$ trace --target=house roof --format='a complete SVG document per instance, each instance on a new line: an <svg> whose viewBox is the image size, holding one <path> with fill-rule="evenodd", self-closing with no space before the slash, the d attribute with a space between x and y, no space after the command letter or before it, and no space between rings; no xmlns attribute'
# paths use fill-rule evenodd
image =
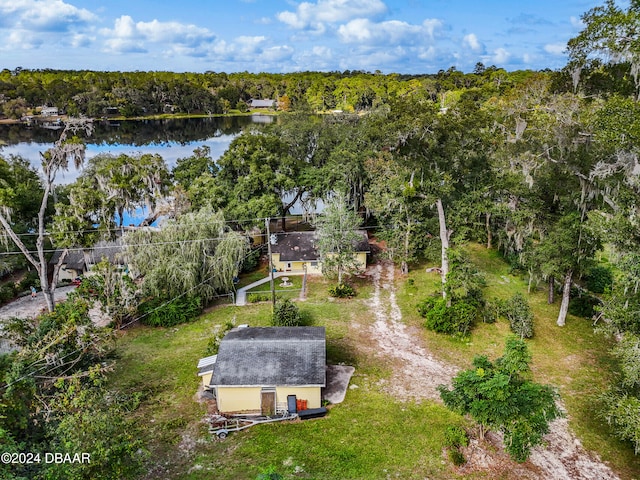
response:
<svg viewBox="0 0 640 480"><path fill-rule="evenodd" d="M252 99L250 105L250 107L255 108L271 108L275 105L275 100L269 99L263 99L265 100L257 99Z"/></svg>
<svg viewBox="0 0 640 480"><path fill-rule="evenodd" d="M200 359L197 366L199 375L202 376L205 374L213 371L215 364L217 360L217 355L214 355Z"/></svg>
<svg viewBox="0 0 640 480"><path fill-rule="evenodd" d="M271 246L272 253L280 253L280 261L315 261L319 259L319 255L317 249L317 237L316 232L288 232L275 235L276 243ZM369 252L370 248L366 231L358 230L359 238L355 247L356 252Z"/></svg>
<svg viewBox="0 0 640 480"><path fill-rule="evenodd" d="M112 264L116 265L120 264L121 265L125 263L123 258L124 250L123 242L121 238L118 238L114 241L99 241L92 247L88 253L88 261L92 264L98 264L104 257Z"/></svg>
<svg viewBox="0 0 640 480"><path fill-rule="evenodd" d="M83 250L79 249L75 249L73 250L69 250L66 256L63 264L69 269L79 270L83 270L85 267L85 258ZM49 264L55 265L59 259L62 254L63 250L56 250L49 261Z"/></svg>
<svg viewBox="0 0 640 480"><path fill-rule="evenodd" d="M285 386L306 385L325 386L326 352L325 327L246 327L231 330L221 341L211 381L211 386Z"/></svg>

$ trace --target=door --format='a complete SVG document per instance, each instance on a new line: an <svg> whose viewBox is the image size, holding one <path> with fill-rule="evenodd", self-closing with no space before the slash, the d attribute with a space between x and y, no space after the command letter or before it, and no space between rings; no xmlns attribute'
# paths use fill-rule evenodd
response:
<svg viewBox="0 0 640 480"><path fill-rule="evenodd" d="M261 414L265 416L271 416L275 415L276 411L276 392L273 390L263 390L261 393Z"/></svg>

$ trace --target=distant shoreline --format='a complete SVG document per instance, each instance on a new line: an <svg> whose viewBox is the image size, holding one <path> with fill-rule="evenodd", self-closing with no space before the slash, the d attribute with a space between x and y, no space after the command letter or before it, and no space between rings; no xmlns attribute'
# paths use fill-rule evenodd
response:
<svg viewBox="0 0 640 480"><path fill-rule="evenodd" d="M249 112L234 111L226 114L162 114L143 116L128 117L120 116L109 116L88 118L95 122L100 121L132 121L151 120L174 119L199 118L216 118L231 117L259 115L270 116L277 116L283 112L254 110ZM59 120L63 122L70 117L66 115L45 117L37 116L32 116L33 120L37 123L46 122L55 122ZM0 119L0 124L7 125L17 125L22 124L26 125L29 123L20 119Z"/></svg>

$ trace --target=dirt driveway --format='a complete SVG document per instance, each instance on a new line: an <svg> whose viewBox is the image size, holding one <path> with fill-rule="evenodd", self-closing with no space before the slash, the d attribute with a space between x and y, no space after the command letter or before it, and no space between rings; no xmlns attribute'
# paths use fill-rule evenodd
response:
<svg viewBox="0 0 640 480"><path fill-rule="evenodd" d="M28 295L17 299L1 307L0 308L0 320L16 317L19 318L32 318L45 311L47 307L43 293L39 291L35 299ZM69 293L75 289L74 286L63 287L57 288L55 292L55 302L64 301Z"/></svg>
<svg viewBox="0 0 640 480"><path fill-rule="evenodd" d="M391 263L383 262L368 268L367 273L374 287L374 293L369 302L369 307L375 319L369 333L374 341L375 349L395 365L395 374L381 387L396 398L407 400L440 400L436 387L440 384L449 384L458 369L440 361L431 355L420 340L420 335L412 334L411 329L402 322L402 314L396 300L395 269ZM566 418L552 422L550 434L545 437L546 447L534 448L529 461L521 465L514 462L503 452L500 435L487 435L488 443L484 444L474 441L464 453L469 462L458 470L461 474L478 471L503 478L601 480L617 480L618 476L594 454L587 452L576 437L570 432ZM497 451L490 443L500 447Z"/></svg>

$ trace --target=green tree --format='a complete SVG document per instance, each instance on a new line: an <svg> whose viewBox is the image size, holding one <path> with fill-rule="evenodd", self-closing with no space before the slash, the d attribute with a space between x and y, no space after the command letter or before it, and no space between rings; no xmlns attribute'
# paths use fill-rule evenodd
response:
<svg viewBox="0 0 640 480"><path fill-rule="evenodd" d="M200 297L206 305L216 294L231 292L234 277L238 275L243 259L248 251L248 241L246 237L228 229L221 213L214 213L211 208L203 208L198 211L185 214L173 220L168 220L160 231L137 230L126 235L127 254L133 269L143 276L142 288L146 294L165 299L171 299L187 294Z"/></svg>
<svg viewBox="0 0 640 480"><path fill-rule="evenodd" d="M49 220L46 215L50 197L54 193L57 174L68 169L70 160L78 167L84 162L85 146L77 135L82 132L88 135L92 130L92 125L84 120L69 119L53 147L41 154L44 180L41 201L37 216L36 255L29 251L22 238L17 235L11 222L11 212L10 195L6 195L0 192L0 225L2 229L3 236L8 236L25 257L35 268L38 273L43 294L46 301L48 310L52 312L55 307L54 295L57 284L59 271L67 256L69 243L74 240L65 233L56 239L63 250L55 267L50 277L49 272L48 259L45 253L45 242L47 238L46 230L49 225Z"/></svg>
<svg viewBox="0 0 640 480"><path fill-rule="evenodd" d="M534 317L533 312L524 296L520 293L517 293L505 302L504 301L503 310L504 314L510 322L511 330L521 338L529 338L533 337L533 321Z"/></svg>
<svg viewBox="0 0 640 480"><path fill-rule="evenodd" d="M635 85L636 97L640 91L640 2L632 0L626 9L619 7L614 0L606 0L604 5L593 8L581 16L585 27L579 34L568 42L569 58L569 65L573 67L574 73L574 85L577 83L581 69L588 65L598 58L607 62L628 64Z"/></svg>
<svg viewBox="0 0 640 480"><path fill-rule="evenodd" d="M355 253L358 242L362 240L362 236L357 232L363 220L347 204L343 197L337 196L327 201L322 216L319 216L316 222L317 234L317 248L322 266L323 274L329 276L337 276L338 284L343 284L343 275L353 273L365 267L358 262Z"/></svg>
<svg viewBox="0 0 640 480"><path fill-rule="evenodd" d="M442 399L447 407L461 414L468 414L481 425L481 437L490 429L500 430L504 435L505 449L513 459L519 462L525 462L533 447L540 444L544 435L549 432L549 423L562 415L556 403L557 395L551 387L538 384L530 380L529 364L531 359L526 344L516 337L509 337L506 342L504 355L493 363L485 356L476 356L473 361L473 368L459 373L453 380L451 390L442 384L438 389Z"/></svg>

